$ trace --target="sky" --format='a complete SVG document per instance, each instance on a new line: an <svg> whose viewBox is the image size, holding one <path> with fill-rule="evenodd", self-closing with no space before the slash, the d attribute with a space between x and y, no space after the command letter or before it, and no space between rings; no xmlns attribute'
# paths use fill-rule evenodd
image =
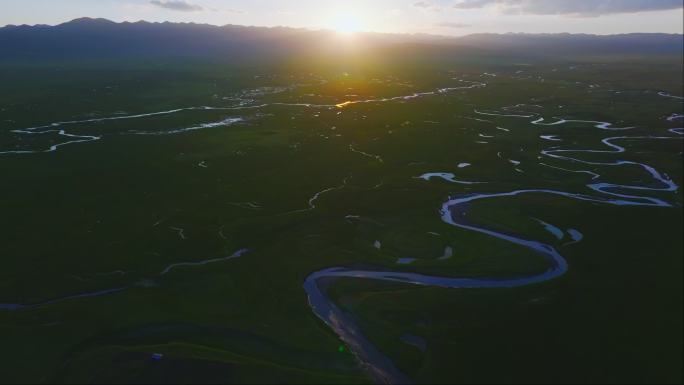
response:
<svg viewBox="0 0 684 385"><path fill-rule="evenodd" d="M398 33L425 33L443 35L462 35L484 32L499 33L514 32L537 33L580 33L607 34L641 32L684 33L682 0L364 0L331 1L327 0L67 0L0 0L0 25L15 24L57 24L81 17L106 18L115 21L152 21L191 22L221 25L229 24L267 26L287 26L314 29L335 29L342 32L367 31Z"/></svg>

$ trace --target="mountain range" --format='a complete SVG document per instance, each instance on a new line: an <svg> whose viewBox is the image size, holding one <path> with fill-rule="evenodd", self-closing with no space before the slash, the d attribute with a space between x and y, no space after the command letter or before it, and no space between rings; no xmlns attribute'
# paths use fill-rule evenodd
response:
<svg viewBox="0 0 684 385"><path fill-rule="evenodd" d="M268 28L230 25L222 26L188 23L115 22L104 19L81 18L55 26L39 25L8 26L0 28L0 59L33 59L58 58L62 59L152 57L205 57L225 59L269 55L283 55L320 50L333 52L345 44L333 43L342 39L336 32L323 30L317 31L284 27ZM354 38L366 47L424 46L446 52L473 49L481 51L513 53L538 56L623 54L628 55L682 55L684 48L683 35L667 34L582 35L574 34L477 34L458 37L423 35L368 33L360 33Z"/></svg>

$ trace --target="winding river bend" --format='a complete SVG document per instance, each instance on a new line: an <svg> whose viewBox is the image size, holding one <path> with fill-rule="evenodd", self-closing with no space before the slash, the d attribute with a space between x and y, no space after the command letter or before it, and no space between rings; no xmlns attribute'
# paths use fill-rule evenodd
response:
<svg viewBox="0 0 684 385"><path fill-rule="evenodd" d="M487 83L458 80L460 85L436 89L432 91L418 92L410 94L391 97L349 101L335 104L291 103L280 102L260 103L255 104L253 99L235 98L240 102L235 105L218 107L206 106L200 106L177 108L169 110L139 114L113 116L78 120L60 121L44 125L10 130L11 133L21 136L28 135L32 136L50 134L69 138L69 141L52 145L46 149L17 149L5 150L0 147L0 155L18 155L35 154L55 152L61 147L68 145L103 140L103 135L79 135L67 132L63 127L68 126L126 120L132 120L151 117L171 115L189 111L234 111L259 110L273 106L277 106L297 108L324 109L332 110L345 108L349 106L360 104L387 103L411 100L426 97L446 94L451 92L486 87ZM150 135L155 136L180 134L199 130L230 126L246 121L243 117L230 117L219 121L199 124L194 126L161 131L131 131L124 133L131 135ZM354 150L353 145L349 145L351 150L366 155L373 155ZM378 161L382 162L382 158L376 157Z"/></svg>
<svg viewBox="0 0 684 385"><path fill-rule="evenodd" d="M545 150L540 153L548 157L575 163L609 166L637 165L646 170L662 187L632 186L607 183L594 183L586 185L592 191L604 195L587 195L555 190L540 189L518 190L503 193L473 194L451 198L441 206L441 219L444 223L462 229L483 234L521 246L544 257L549 267L541 274L503 278L478 278L433 276L420 274L385 270L360 270L341 267L329 268L312 273L305 280L304 286L312 311L334 331L356 356L362 365L378 383L399 384L412 383L411 379L397 368L389 357L385 355L364 336L363 332L353 318L334 303L319 285L319 281L326 278L347 278L375 280L452 289L514 288L543 283L562 276L568 271L568 263L554 246L520 236L503 233L463 220L467 204L475 201L534 194L554 195L570 199L620 206L673 207L669 202L653 197L617 193L610 190L617 190L676 192L679 188L674 182L649 165L623 160L612 162L591 162L558 154L563 153L624 153L627 149L611 142L619 140L681 140L681 137L634 136L605 138L601 142L612 150ZM603 130L621 130L630 128L614 128L612 124L605 122L566 120L561 119L549 125L560 125L570 123L587 123ZM429 180L434 176L448 180L453 179L453 174L434 173L425 175L422 179ZM532 118L533 116L502 114L498 116ZM581 241L581 235L574 236L575 242ZM542 119L530 123L540 125ZM669 131L681 135L679 131ZM490 115L499 115L495 113L486 113Z"/></svg>

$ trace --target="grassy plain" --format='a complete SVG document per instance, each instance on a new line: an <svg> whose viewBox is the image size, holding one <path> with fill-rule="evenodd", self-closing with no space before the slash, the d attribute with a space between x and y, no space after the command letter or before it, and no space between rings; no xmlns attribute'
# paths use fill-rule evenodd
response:
<svg viewBox="0 0 684 385"><path fill-rule="evenodd" d="M601 181L659 187L641 167L584 166L543 157L539 152L550 147L606 149L600 140L612 136L674 136L666 130L681 126L664 118L683 111L681 101L657 95L660 90L681 96L681 61L664 59L590 58L580 62L491 58L412 60L399 56L376 62L305 63L295 62L239 66L221 63L81 63L5 64L0 71L0 152L17 149L39 151L70 139L56 134L20 135L11 130L67 121L149 113L187 107L255 105L278 102L334 105L347 101L388 98L482 82L488 85L414 98L327 108L285 105L229 110L193 110L138 118L64 125L69 134L101 136L100 140L61 146L55 152L0 155L0 303L35 304L70 295L122 287L129 289L107 296L77 299L0 314L0 382L170 382L247 382L366 383L371 381L337 337L311 310L301 283L311 272L335 266L372 267L445 276L504 277L533 274L548 268L543 258L511 243L443 224L438 211L449 196L543 188L588 194L592 177L540 165L601 173ZM554 245L570 263L569 273L556 281L524 288L454 290L352 279L329 282L328 292L337 304L354 316L367 337L416 382L682 382L682 193L644 192L673 204L668 208L610 206L541 194L474 203L467 212L474 223ZM682 186L681 141L626 140L624 154L579 154L582 159L609 161L624 159L649 164ZM533 119L477 115L517 104L541 105L535 112L545 117L603 121L636 128L627 132L604 131L585 123L543 127L530 124ZM533 218L584 233L583 241L568 246L543 229ZM251 251L243 257L203 266L180 267L160 277L166 265L226 257L242 247ZM165 135L138 135L134 132L163 132L240 117L243 123ZM415 179L426 172L451 172L462 180L490 183L465 185ZM419 336L427 343L425 352L401 341L404 334ZM564 142L544 141L539 135L558 135ZM446 246L455 250L452 258L440 259ZM398 258L417 258L411 265L397 265ZM161 361L150 359L153 353L165 354Z"/></svg>

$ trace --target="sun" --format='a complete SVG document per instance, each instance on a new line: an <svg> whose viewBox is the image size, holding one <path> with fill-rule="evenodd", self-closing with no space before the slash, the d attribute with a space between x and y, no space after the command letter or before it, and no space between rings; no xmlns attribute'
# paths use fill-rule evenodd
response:
<svg viewBox="0 0 684 385"><path fill-rule="evenodd" d="M335 15L332 20L331 25L332 29L342 34L349 35L364 30L365 24L363 18L356 14L352 12L342 12Z"/></svg>

